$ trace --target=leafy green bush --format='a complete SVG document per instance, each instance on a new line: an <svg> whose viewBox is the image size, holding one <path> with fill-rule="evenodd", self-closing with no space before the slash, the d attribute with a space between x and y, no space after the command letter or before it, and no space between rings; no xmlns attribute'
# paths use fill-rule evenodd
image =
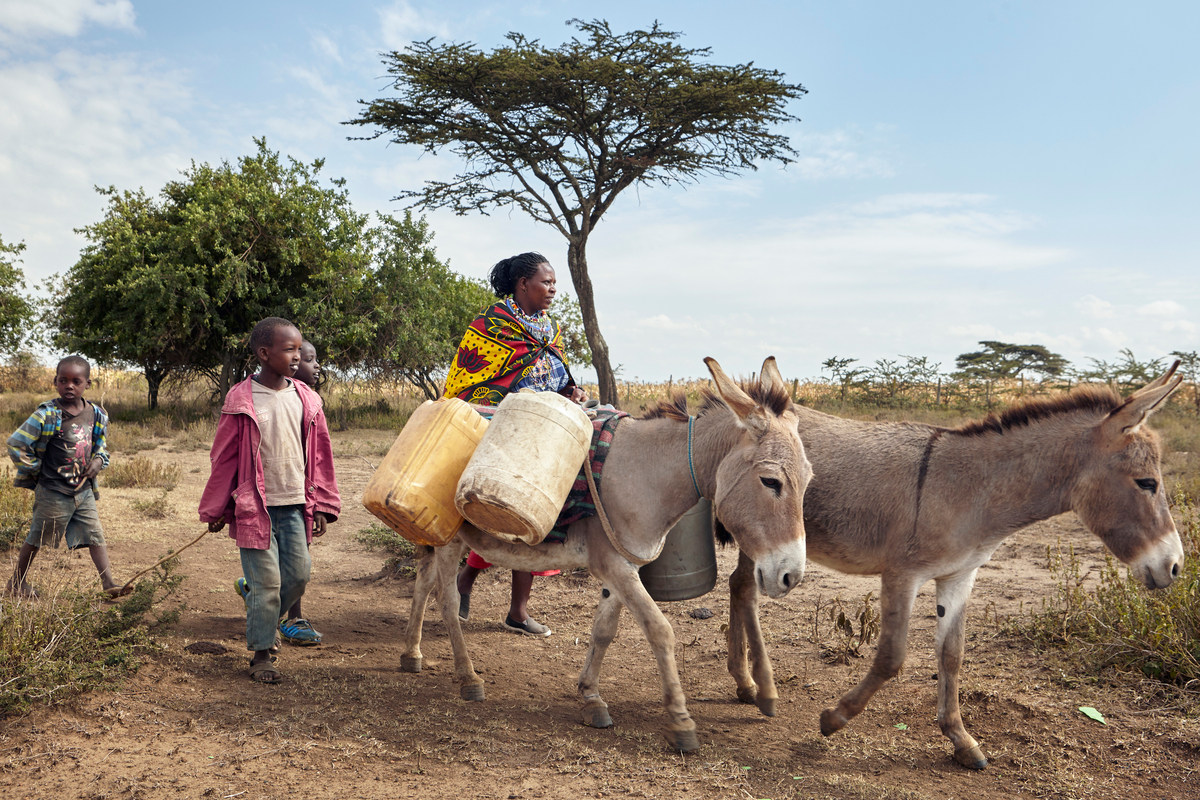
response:
<svg viewBox="0 0 1200 800"><path fill-rule="evenodd" d="M39 587L41 595L38 599L7 597L0 601L0 711L0 715L24 712L36 704L52 705L136 671L144 656L155 648L150 632L159 626L173 623L179 618L179 608L156 611L175 592L183 577L172 574L173 561L169 561L138 583L132 593L113 606L100 607L100 594L73 583Z"/></svg>
<svg viewBox="0 0 1200 800"><path fill-rule="evenodd" d="M385 570L391 570L403 575L415 575L414 557L416 552L414 544L391 529L379 523L373 523L367 527L360 529L353 538L369 550L383 549L389 556L384 565Z"/></svg>
<svg viewBox="0 0 1200 800"><path fill-rule="evenodd" d="M1183 520L1180 530L1185 549L1185 563L1182 575L1167 589L1149 593L1133 578L1121 576L1116 562L1109 556L1096 586L1086 589L1078 560L1072 549L1065 554L1047 549L1050 567L1057 580L1057 592L1038 610L1016 623L1012 630L1042 643L1063 646L1092 674L1135 674L1180 687L1200 678L1200 517L1190 497L1180 494L1176 501Z"/></svg>

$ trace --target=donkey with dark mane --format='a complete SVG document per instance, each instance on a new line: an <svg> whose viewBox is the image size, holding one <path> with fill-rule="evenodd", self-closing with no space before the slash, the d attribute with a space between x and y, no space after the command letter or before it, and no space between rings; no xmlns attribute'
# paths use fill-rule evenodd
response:
<svg viewBox="0 0 1200 800"><path fill-rule="evenodd" d="M1032 523L1073 510L1148 589L1167 587L1179 576L1185 554L1163 488L1158 439L1144 422L1183 381L1173 377L1178 361L1167 373L1124 400L1108 388L1085 387L1055 398L1034 400L953 430L922 424L849 421L797 406L798 429L816 474L803 501L809 559L847 574L881 574L881 633L874 662L860 683L820 716L820 732L830 736L862 711L882 684L899 673L905 657L909 619L917 590L930 579L936 581L938 685L938 721L959 763L978 770L987 766L985 755L963 726L958 699L959 671L964 649L965 607L979 569L1008 535ZM756 702L770 715L773 711L774 683L757 618L757 589L752 581L753 555L744 551L730 580L731 601L728 664L742 702Z"/></svg>
<svg viewBox="0 0 1200 800"><path fill-rule="evenodd" d="M676 666L674 632L639 580L638 567L658 555L669 529L696 503L698 494L710 499L737 544L755 562L746 576L757 592L780 598L797 586L803 577L805 555L802 501L812 473L797 431L797 419L773 358L763 363L761 382L743 389L729 379L714 360L706 359L716 387L694 419L684 410L658 407L641 419L622 419L612 438L599 491L605 516L588 517L570 524L565 544L508 544L465 523L447 546L425 549L418 567L401 668L416 673L423 663L419 643L428 596L435 591L454 654L455 673L463 700L484 700L483 682L472 667L458 616L459 596L455 580L458 566L468 547L496 566L521 570L586 569L603 585L587 657L578 682L585 723L598 728L613 724L598 688L601 661L615 636L622 607L628 607L641 627L655 655L674 747L682 752L697 749L696 726L687 709Z"/></svg>

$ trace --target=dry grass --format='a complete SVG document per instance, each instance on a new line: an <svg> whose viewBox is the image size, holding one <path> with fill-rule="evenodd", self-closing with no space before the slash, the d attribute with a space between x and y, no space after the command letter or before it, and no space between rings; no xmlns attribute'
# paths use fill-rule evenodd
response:
<svg viewBox="0 0 1200 800"><path fill-rule="evenodd" d="M13 470L6 465L0 473L0 550L4 550L23 540L27 534L30 524L34 492L13 486L12 482L14 474Z"/></svg>
<svg viewBox="0 0 1200 800"><path fill-rule="evenodd" d="M177 486L181 478L182 468L177 464L163 465L144 457L139 456L128 460L114 461L102 474L103 485L112 488L160 488L169 492Z"/></svg>
<svg viewBox="0 0 1200 800"><path fill-rule="evenodd" d="M131 504L133 508L141 513L148 518L160 520L174 515L174 508L167 501L167 491L164 491L161 496L151 500L143 501L133 501Z"/></svg>
<svg viewBox="0 0 1200 800"><path fill-rule="evenodd" d="M149 629L178 619L177 610L154 615L151 611L171 595L181 579L169 574L170 561L146 579L139 582L133 593L115 606L102 607L98 576L78 582L71 580L65 566L70 552L54 550L35 560L27 576L40 595L35 599L12 596L0 600L0 714L25 711L34 704L53 704L115 680L137 669L144 655L154 649Z"/></svg>

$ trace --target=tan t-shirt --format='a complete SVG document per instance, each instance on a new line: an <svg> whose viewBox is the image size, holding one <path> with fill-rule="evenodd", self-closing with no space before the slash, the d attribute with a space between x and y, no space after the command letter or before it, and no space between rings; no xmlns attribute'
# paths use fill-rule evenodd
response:
<svg viewBox="0 0 1200 800"><path fill-rule="evenodd" d="M303 446L301 438L303 407L294 383L289 380L286 388L276 391L252 381L253 403L261 436L260 455L264 473L267 506L281 506L305 503L305 468Z"/></svg>

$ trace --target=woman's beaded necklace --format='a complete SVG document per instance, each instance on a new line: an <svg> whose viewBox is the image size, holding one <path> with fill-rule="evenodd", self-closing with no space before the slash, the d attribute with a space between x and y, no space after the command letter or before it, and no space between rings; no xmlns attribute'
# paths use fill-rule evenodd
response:
<svg viewBox="0 0 1200 800"><path fill-rule="evenodd" d="M553 330L553 324L551 319L545 311L540 311L533 315L526 313L511 295L506 301L508 308L517 318L534 336L542 341L547 341L550 337Z"/></svg>

